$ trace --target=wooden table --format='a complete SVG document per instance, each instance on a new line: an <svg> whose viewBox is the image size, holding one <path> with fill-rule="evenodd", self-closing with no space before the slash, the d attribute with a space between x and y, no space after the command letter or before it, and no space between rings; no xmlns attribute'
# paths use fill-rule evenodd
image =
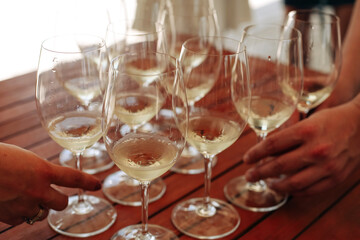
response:
<svg viewBox="0 0 360 240"><path fill-rule="evenodd" d="M277 211L266 213L254 213L236 207L241 217L241 224L235 232L224 239L354 239L360 239L360 171L357 171L344 183L328 192L316 196L304 198L296 197L290 197L289 201ZM0 82L0 142L14 144L32 151L54 163L58 163L58 157L62 148L49 138L47 133L42 127L36 111L34 98L36 77L33 73ZM167 186L166 194L159 200L149 205L149 223L158 224L172 230L182 239L192 239L180 233L172 224L170 218L171 211L177 203L190 198L203 196L203 174L191 175L185 175L169 172L162 176ZM242 163L241 159L244 152L256 142L255 134L248 128L235 144L218 156L218 162L213 171L211 196L224 200L223 186L231 179L244 173L249 166ZM51 229L46 221L41 221L31 226L24 223L13 227L0 222L0 239L70 239L58 234ZM118 214L115 224L105 232L88 239L108 239L118 230L126 226L139 223L141 216L140 207L131 207L114 204ZM100 179L104 179L107 175L118 170L114 167L110 170L97 174ZM90 194L105 197L101 190ZM69 189L66 191L71 195L77 192Z"/></svg>

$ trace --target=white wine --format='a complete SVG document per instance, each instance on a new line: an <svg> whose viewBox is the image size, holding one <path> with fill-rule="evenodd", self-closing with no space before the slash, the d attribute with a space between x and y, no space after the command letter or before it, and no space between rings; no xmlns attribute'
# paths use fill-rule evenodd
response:
<svg viewBox="0 0 360 240"><path fill-rule="evenodd" d="M128 93L118 94L116 100L115 113L118 118L123 122L131 127L136 127L141 125L152 119L159 111L163 104L164 100L162 98L150 93L136 92L130 92Z"/></svg>
<svg viewBox="0 0 360 240"><path fill-rule="evenodd" d="M79 100L82 104L87 105L94 99L100 95L101 94L101 90L100 81L98 78L90 77L86 77L81 78L75 78L67 80L64 83L64 88L71 94Z"/></svg>
<svg viewBox="0 0 360 240"><path fill-rule="evenodd" d="M138 134L134 133L126 136L115 144L110 151L113 160L118 167L130 176L140 181L150 181L160 176L172 167L178 155L179 151L175 144L171 142L168 138L159 136L154 136L151 134Z"/></svg>
<svg viewBox="0 0 360 240"><path fill-rule="evenodd" d="M319 83L313 82L304 82L304 86L303 93L298 104L298 110L305 113L321 104L321 103L327 99L333 90L334 86L333 85L327 86L325 86Z"/></svg>
<svg viewBox="0 0 360 240"><path fill-rule="evenodd" d="M185 55L180 57L180 53L181 52L173 52L174 56L175 57L181 61L183 66L186 68L195 68L202 64L205 60L209 51L210 50L206 48L202 48L195 52L193 52L189 51L189 53L185 53Z"/></svg>
<svg viewBox="0 0 360 240"><path fill-rule="evenodd" d="M274 98L267 97L253 96L251 98L251 102L250 109L248 109L248 104L249 100L245 98L242 100L235 103L238 104L237 109L239 110L239 114L244 118L248 115L248 123L251 128L255 131L259 133L263 133L267 134L277 128L287 120L291 116L295 109L295 106L287 102Z"/></svg>
<svg viewBox="0 0 360 240"><path fill-rule="evenodd" d="M92 145L99 140L102 134L101 125L101 118L94 114L90 112L79 112L70 112L55 118L49 122L47 127L49 134L53 140L66 149L72 152L81 152Z"/></svg>
<svg viewBox="0 0 360 240"><path fill-rule="evenodd" d="M147 86L158 79L159 79L159 75L164 72L166 66L165 63L161 65L162 64L156 64L150 63L149 65L145 66L137 66L137 64L133 62L131 62L126 65L125 70L126 72L130 77L141 85L143 85Z"/></svg>
<svg viewBox="0 0 360 240"><path fill-rule="evenodd" d="M201 99L211 90L215 83L215 78L212 76L206 76L206 77L199 75L201 76L197 76L191 75L186 84L187 98L189 103L193 103L200 100Z"/></svg>
<svg viewBox="0 0 360 240"><path fill-rule="evenodd" d="M201 153L205 155L215 155L221 152L233 144L237 140L240 135L242 130L237 122L224 118L216 116L194 116L189 118L188 133L187 141Z"/></svg>
<svg viewBox="0 0 360 240"><path fill-rule="evenodd" d="M196 76L192 76L190 80L189 78L186 84L186 93L187 101L191 104L193 104L201 99L211 90L215 83L215 78L211 76ZM170 94L173 90L174 78L175 77L171 76L163 80L164 84L165 82L164 86Z"/></svg>

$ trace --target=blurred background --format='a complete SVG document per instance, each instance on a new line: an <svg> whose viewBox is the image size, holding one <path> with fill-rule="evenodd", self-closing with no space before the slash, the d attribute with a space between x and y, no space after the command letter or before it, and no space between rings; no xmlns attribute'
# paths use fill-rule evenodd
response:
<svg viewBox="0 0 360 240"><path fill-rule="evenodd" d="M115 19L123 14L119 0L37 0L33 1L23 0L13 0L9 1L2 1L0 9L0 23L1 35L0 42L1 46L0 65L0 81L31 72L36 70L41 42L48 37L64 32L74 32L79 31L79 23L86 22L86 24L82 25L82 30L105 36L106 27L110 19ZM284 16L284 8L282 0L214 0L214 4L217 11L220 28L224 35L235 38L238 38L240 32L243 27L251 23L263 22L272 23L282 23ZM85 26L90 29L84 29Z"/></svg>

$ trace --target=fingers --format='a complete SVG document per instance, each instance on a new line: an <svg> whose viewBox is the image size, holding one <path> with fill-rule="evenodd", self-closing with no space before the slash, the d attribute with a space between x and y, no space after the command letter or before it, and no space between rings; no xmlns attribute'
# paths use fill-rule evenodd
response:
<svg viewBox="0 0 360 240"><path fill-rule="evenodd" d="M63 194L56 190L50 187L49 189L41 201L41 205L47 208L52 209L59 211L60 211L66 208L68 204L68 196Z"/></svg>
<svg viewBox="0 0 360 240"><path fill-rule="evenodd" d="M47 217L48 213L48 209L45 208L39 205L35 208L34 214L30 215L24 217L25 222L31 225L38 221L42 221L43 220ZM36 214L35 212L36 210ZM29 217L30 216L32 217Z"/></svg>
<svg viewBox="0 0 360 240"><path fill-rule="evenodd" d="M248 170L245 174L247 181L254 182L259 180L268 178L277 177L283 174L291 174L304 168L305 167L309 166L309 162L304 160L303 154L299 151L293 151L286 154L280 156L276 158L272 158L270 161L263 162L255 167Z"/></svg>
<svg viewBox="0 0 360 240"><path fill-rule="evenodd" d="M299 193L303 191L321 180L328 177L325 170L324 169L318 166L311 166L293 175L289 176L284 179L280 181L269 182L269 187L276 191L289 193L294 194Z"/></svg>
<svg viewBox="0 0 360 240"><path fill-rule="evenodd" d="M59 166L53 164L52 167L54 171L50 178L51 183L61 186L75 188L81 188L85 190L88 190L93 191L101 189L101 183L98 179L91 175L71 168Z"/></svg>
<svg viewBox="0 0 360 240"><path fill-rule="evenodd" d="M295 147L302 143L302 138L299 134L295 134L296 130L296 127L290 127L268 137L264 140L254 146L249 150L245 153L243 159L245 163L254 163L258 161L263 158L281 153L287 150Z"/></svg>

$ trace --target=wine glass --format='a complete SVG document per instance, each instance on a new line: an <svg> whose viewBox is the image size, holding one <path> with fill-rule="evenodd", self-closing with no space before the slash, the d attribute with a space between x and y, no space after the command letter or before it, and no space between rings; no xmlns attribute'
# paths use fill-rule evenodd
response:
<svg viewBox="0 0 360 240"><path fill-rule="evenodd" d="M109 21L114 21L119 14L119 10L122 9L122 5L120 1L110 0L94 0L96 1L80 0L75 1L69 0L64 0L60 3L54 2L56 10L54 28L48 31L54 31L54 35L75 34L91 34L99 36L105 36L106 27L109 23ZM81 156L82 168L83 171L90 174L95 174L110 169L114 164L107 154L105 147L101 140L85 150ZM76 168L76 161L71 151L65 149L60 152L59 158L60 164L64 166ZM79 9L83 9L86 5L86 11L81 12L81 17L79 17ZM72 91L73 94L80 94L81 91ZM82 96L78 96L79 99L84 98L84 93L82 90Z"/></svg>
<svg viewBox="0 0 360 240"><path fill-rule="evenodd" d="M107 91L103 114L104 120L103 126L104 134L104 141L111 157L115 164L127 174L140 182L142 193L142 224L125 227L113 235L112 239L177 239L176 235L171 231L156 225L148 224L148 215L149 189L150 182L169 170L181 154L185 144L185 139L188 117L186 97L179 65L176 59L167 54L146 52L126 53L113 59L111 63L109 87ZM152 69L152 71L134 74L128 67L132 65L135 60L141 69ZM150 122L152 127L135 129L131 126L140 122ZM137 81L139 77L146 78L150 77L154 80L149 84ZM184 137L179 130L179 126L185 133Z"/></svg>
<svg viewBox="0 0 360 240"><path fill-rule="evenodd" d="M110 23L107 28L106 42L111 60L120 54L129 53L138 53L150 51L155 52L161 52L165 53L167 50L166 45L165 30L164 26L156 21L156 17L153 22L149 19L138 18L132 19L128 18L121 21ZM140 184L137 180L130 177L120 170L107 176L103 184L103 191L106 196L113 201L124 205L137 206L141 206L141 191ZM153 81L157 79L156 75L153 77L153 72L160 69L144 68L139 68L136 61L127 65L127 72L140 76L134 79L140 84L151 85ZM166 185L162 179L158 178L152 182L149 188L150 202L157 200L162 197L166 190ZM137 122L128 123L133 130L140 128L151 128L151 125L143 119L139 118Z"/></svg>
<svg viewBox="0 0 360 240"><path fill-rule="evenodd" d="M335 86L339 75L341 63L341 43L339 19L337 16L317 10L298 10L289 12L286 22L287 26L296 28L302 33L303 49L304 83L304 90L297 107L302 114L303 119L308 114L310 110L315 108L328 98Z"/></svg>
<svg viewBox="0 0 360 240"><path fill-rule="evenodd" d="M91 35L63 35L47 39L42 43L37 74L36 97L36 106L43 126L48 132L51 138L61 146L72 152L77 161L76 166L80 171L82 167L80 159L83 152L99 140L102 135L101 125L103 94L107 80L107 75L109 62L104 39ZM64 235L76 237L88 237L105 231L115 222L117 214L113 206L104 199L85 194L80 189L78 195L70 196L67 208L62 211L49 210L48 221L51 227L57 232Z"/></svg>
<svg viewBox="0 0 360 240"><path fill-rule="evenodd" d="M211 239L220 238L232 233L240 225L240 216L233 206L219 199L210 198L210 193L212 162L215 156L229 147L238 139L246 125L246 116L239 115L231 98L231 80L243 83L238 89L239 98L249 101L250 92L246 69L246 61L245 52L238 41L222 37L198 37L187 40L183 45L180 56L180 63L182 64L187 95L192 91L192 87L199 84L199 78L211 79L214 75L219 77L210 90L205 93L201 100L197 101L193 106L189 106L189 124L187 142L197 149L204 157L205 179L205 195L201 198L195 198L184 201L175 206L172 213L172 222L181 232L192 237L203 239ZM199 58L203 60L201 64L195 64ZM220 74L217 73L220 68Z"/></svg>
<svg viewBox="0 0 360 240"><path fill-rule="evenodd" d="M257 136L258 142L266 138L267 135L288 120L295 110L302 91L302 57L301 34L297 29L280 26L263 24L265 25L252 25L245 28L242 35L242 43L245 45L248 58L249 73L251 80L251 104L249 108L245 106L235 91L233 95L239 114L248 114L248 124L255 132ZM265 212L277 209L283 205L287 199L287 194L278 193L268 188L265 180L261 180L257 182L247 182L244 176L240 176L231 180L224 188L225 197L232 203L245 209L257 212Z"/></svg>
<svg viewBox="0 0 360 240"><path fill-rule="evenodd" d="M163 16L165 19L168 39L169 53L179 59L182 44L189 38L204 36L220 36L220 32L217 19L217 14L212 0L169 0L168 4L163 6L167 7ZM180 159L174 165L171 170L178 173L187 174L196 174L204 172L203 156L191 144L187 144ZM210 79L202 79L202 84L197 87L192 89L187 95L189 104L193 105L203 97L205 93L211 89L214 84L214 78ZM216 158L212 161L213 167L216 163ZM200 57L197 64L200 64L202 59Z"/></svg>

